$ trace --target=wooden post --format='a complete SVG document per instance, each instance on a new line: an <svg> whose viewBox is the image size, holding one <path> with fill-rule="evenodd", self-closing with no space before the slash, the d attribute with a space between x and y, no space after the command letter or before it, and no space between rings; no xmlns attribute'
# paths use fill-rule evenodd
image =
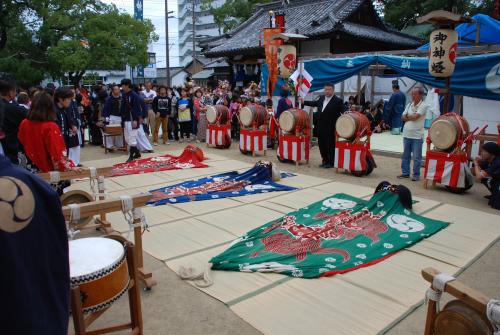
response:
<svg viewBox="0 0 500 335"><path fill-rule="evenodd" d="M476 25L476 32L475 41L475 45L478 46L480 42L480 34L481 26L479 22L477 22Z"/></svg>
<svg viewBox="0 0 500 335"><path fill-rule="evenodd" d="M446 83L445 90L443 114L445 114L449 112L449 107L450 91L450 87L451 77L447 77L446 79Z"/></svg>
<svg viewBox="0 0 500 335"><path fill-rule="evenodd" d="M134 226L134 237L135 251L136 257L135 257L137 268L139 274L139 278L145 285L147 290L149 290L158 283L152 278L152 272L145 272L144 267L143 260L142 237L142 233L141 218L134 218L133 222Z"/></svg>
<svg viewBox="0 0 500 335"><path fill-rule="evenodd" d="M342 102L344 102L345 86L345 81L342 81L341 86L340 99L341 97Z"/></svg>
<svg viewBox="0 0 500 335"><path fill-rule="evenodd" d="M362 74L358 73L357 78L357 104L360 105L361 103L361 75Z"/></svg>
<svg viewBox="0 0 500 335"><path fill-rule="evenodd" d="M141 299L138 285L137 281L138 275L135 256L135 246L131 243L127 243L127 259L129 274L130 277L133 282L132 286L129 290L128 294L129 300L129 304L131 323L131 327L133 331L137 329L139 335L143 335L143 325L142 312Z"/></svg>
<svg viewBox="0 0 500 335"><path fill-rule="evenodd" d="M75 332L75 335L86 335L85 326L81 302L81 295L80 291L79 286L74 286L76 287L71 287L71 309L72 313Z"/></svg>

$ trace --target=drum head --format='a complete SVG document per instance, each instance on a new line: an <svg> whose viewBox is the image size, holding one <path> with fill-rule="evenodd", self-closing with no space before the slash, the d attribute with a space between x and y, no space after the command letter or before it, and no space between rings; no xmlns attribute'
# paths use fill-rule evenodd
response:
<svg viewBox="0 0 500 335"><path fill-rule="evenodd" d="M60 198L61 202L64 207L70 204L81 204L90 202L94 201L93 197L88 193L84 191L80 190L75 190L64 193ZM81 227L86 225L92 221L92 217L87 217L85 218L81 218L73 224L77 227Z"/></svg>
<svg viewBox="0 0 500 335"><path fill-rule="evenodd" d="M455 126L452 123L445 119L437 120L433 122L429 131L429 136L431 140L435 147L441 150L446 150L454 146L456 142L457 138L457 134Z"/></svg>
<svg viewBox="0 0 500 335"><path fill-rule="evenodd" d="M72 280L84 276L91 275L108 268L111 268L119 262L123 258L125 251L123 245L119 242L110 238L100 237L94 237L90 238L83 238L69 241L70 276Z"/></svg>
<svg viewBox="0 0 500 335"><path fill-rule="evenodd" d="M482 315L471 307L459 300L450 301L441 312L437 314L434 323L434 335L468 335L472 334L479 335L488 335L492 334L490 324L485 315Z"/></svg>
<svg viewBox="0 0 500 335"><path fill-rule="evenodd" d="M344 114L339 117L336 123L336 130L338 134L341 138L348 139L354 137L356 130L356 125L355 121L350 115L346 114Z"/></svg>
<svg viewBox="0 0 500 335"><path fill-rule="evenodd" d="M207 107L206 116L207 120L210 124L214 124L216 122L217 118L217 112L214 106L209 106Z"/></svg>
<svg viewBox="0 0 500 335"><path fill-rule="evenodd" d="M242 125L247 127L252 126L253 118L253 114L249 107L242 107L240 110L240 120L242 124Z"/></svg>
<svg viewBox="0 0 500 335"><path fill-rule="evenodd" d="M286 132L292 132L294 129L295 124L295 120L294 116L291 112L287 111L283 111L285 112L282 112L279 118L279 122L281 129L285 131Z"/></svg>

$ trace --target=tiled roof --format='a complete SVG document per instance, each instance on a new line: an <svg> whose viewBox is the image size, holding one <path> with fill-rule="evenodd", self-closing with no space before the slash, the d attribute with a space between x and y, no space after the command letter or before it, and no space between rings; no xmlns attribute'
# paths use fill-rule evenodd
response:
<svg viewBox="0 0 500 335"><path fill-rule="evenodd" d="M221 55L263 49L258 43L261 38L261 30L269 25L268 11L285 11L286 32L299 33L311 37L330 33L341 28L344 22L344 32L390 43L406 45L410 47L417 46L421 44L417 39L388 30L382 23L380 29L351 23L344 21L364 3L370 0L291 0L289 5L283 10L281 1L257 6L255 12L250 18L228 34L230 37L212 42L215 46L204 54L208 57L216 57ZM369 34L370 28L378 32Z"/></svg>
<svg viewBox="0 0 500 335"><path fill-rule="evenodd" d="M204 69L210 69L224 67L228 67L230 66L226 60L226 59L222 57L220 58L215 59L212 61L204 65Z"/></svg>

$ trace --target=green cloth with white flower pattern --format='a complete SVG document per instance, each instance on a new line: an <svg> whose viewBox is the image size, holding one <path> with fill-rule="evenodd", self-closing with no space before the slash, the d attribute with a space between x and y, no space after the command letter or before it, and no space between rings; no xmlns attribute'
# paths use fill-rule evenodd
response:
<svg viewBox="0 0 500 335"><path fill-rule="evenodd" d="M427 218L418 215L403 207L399 201L398 195L388 191L377 193L368 201L340 193L288 214L251 231L234 241L228 249L211 260L212 269L248 272L276 272L295 277L313 278L347 272L362 267L371 265L383 260L400 250L410 246L446 227L448 223Z"/></svg>

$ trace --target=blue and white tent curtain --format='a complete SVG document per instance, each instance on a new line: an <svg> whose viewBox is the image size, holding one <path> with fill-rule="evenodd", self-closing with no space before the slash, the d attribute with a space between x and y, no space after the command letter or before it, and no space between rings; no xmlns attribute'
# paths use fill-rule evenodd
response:
<svg viewBox="0 0 500 335"><path fill-rule="evenodd" d="M304 62L304 68L313 78L311 92L322 89L326 83L339 83L353 76L370 65L377 62L387 66L404 76L425 84L440 88L445 88L445 81L436 79L428 73L428 57L407 57L387 55L368 55L349 58L318 59ZM500 53L458 57L454 73L451 79L451 93L460 95L493 100L500 100ZM268 73L266 64L261 66L261 94L266 94L267 90L266 86ZM279 93L279 88L285 83L279 78L275 92Z"/></svg>

